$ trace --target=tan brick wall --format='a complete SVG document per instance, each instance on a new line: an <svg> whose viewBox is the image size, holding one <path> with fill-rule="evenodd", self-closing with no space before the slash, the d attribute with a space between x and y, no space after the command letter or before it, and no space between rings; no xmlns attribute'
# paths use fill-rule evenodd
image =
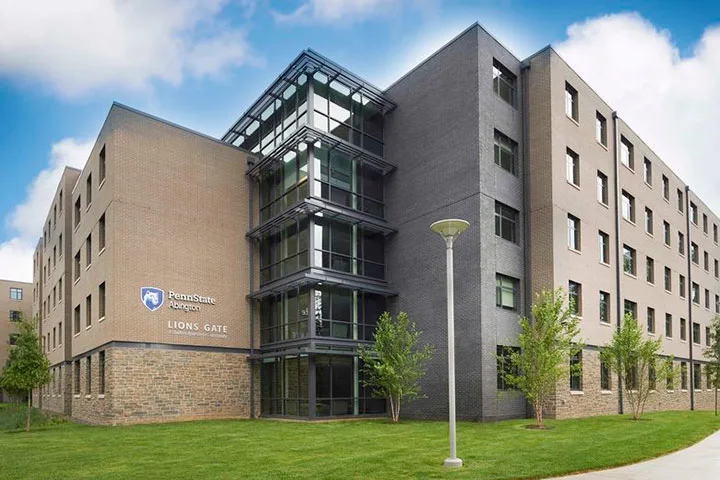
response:
<svg viewBox="0 0 720 480"><path fill-rule="evenodd" d="M105 349L105 395L99 394L99 353L92 354L91 390L88 394L86 386L86 357L80 358L80 394L73 394L73 418L79 421L96 424L129 424L221 418L250 418L250 365L245 354L163 349L123 348ZM256 415L259 412L259 377L256 375L257 387Z"/></svg>

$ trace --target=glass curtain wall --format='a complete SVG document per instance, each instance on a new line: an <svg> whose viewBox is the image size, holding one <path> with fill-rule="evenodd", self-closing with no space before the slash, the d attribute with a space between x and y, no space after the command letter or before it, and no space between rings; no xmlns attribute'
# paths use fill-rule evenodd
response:
<svg viewBox="0 0 720 480"><path fill-rule="evenodd" d="M289 84L280 96L260 114L260 118L252 122L233 143L234 145L255 153L266 155L288 138L303 125L307 123L307 107L308 85L307 76L303 74Z"/></svg>
<svg viewBox="0 0 720 480"><path fill-rule="evenodd" d="M349 87L336 80L329 81L328 77L317 71L312 78L314 92L313 105L314 110L313 125L317 129L331 134L379 156L383 156L383 117L382 108L363 94L359 92L352 93Z"/></svg>
<svg viewBox="0 0 720 480"><path fill-rule="evenodd" d="M266 221L281 213L308 197L308 185L307 181L308 171L307 167L308 161L308 145L300 142L296 149L285 154L281 163L274 169L264 174L260 180L260 219L261 223Z"/></svg>
<svg viewBox="0 0 720 480"><path fill-rule="evenodd" d="M370 390L362 385L363 378L361 361L357 357L338 355L313 355L313 362L308 362L308 356L301 355L266 359L262 363L261 411L263 415L309 416L312 408L312 400L309 396L310 371L315 369L315 380L316 400L314 410L315 416L320 417L352 415L381 414L387 409L385 399L372 398Z"/></svg>
<svg viewBox="0 0 720 480"><path fill-rule="evenodd" d="M326 337L372 341L375 327L380 316L386 309L385 297L369 293L338 288L322 288L313 291L315 303L315 335L319 337Z"/></svg>
<svg viewBox="0 0 720 480"><path fill-rule="evenodd" d="M261 328L261 341L263 345L308 337L309 298L310 294L308 289L295 289L263 299L260 306Z"/></svg>
<svg viewBox="0 0 720 480"><path fill-rule="evenodd" d="M309 218L288 220L281 231L264 237L260 243L260 281L261 285L296 272L309 266L308 244L309 236Z"/></svg>
<svg viewBox="0 0 720 480"><path fill-rule="evenodd" d="M349 208L380 218L384 218L384 190L383 175L379 170L336 149L331 149L322 142L316 142L314 146L314 182L313 191L314 195Z"/></svg>
<svg viewBox="0 0 720 480"><path fill-rule="evenodd" d="M315 250L313 266L380 280L385 280L384 241L384 236L380 234L343 222L315 216L313 230Z"/></svg>

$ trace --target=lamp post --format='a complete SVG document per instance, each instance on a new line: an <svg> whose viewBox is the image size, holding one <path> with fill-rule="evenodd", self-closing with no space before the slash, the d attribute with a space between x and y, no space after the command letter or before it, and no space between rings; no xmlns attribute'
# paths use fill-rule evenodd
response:
<svg viewBox="0 0 720 480"><path fill-rule="evenodd" d="M470 226L466 220L454 219L447 219L435 222L430 227L432 231L439 234L446 241L447 276L446 274L447 288L448 359L449 418L450 457L445 459L444 467L462 467L463 461L456 456L456 428L455 385L454 304L453 244L456 238Z"/></svg>

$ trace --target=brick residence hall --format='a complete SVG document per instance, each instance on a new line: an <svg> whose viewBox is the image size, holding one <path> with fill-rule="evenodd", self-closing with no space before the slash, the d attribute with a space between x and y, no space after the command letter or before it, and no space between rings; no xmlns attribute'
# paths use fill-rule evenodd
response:
<svg viewBox="0 0 720 480"><path fill-rule="evenodd" d="M650 410L711 408L703 351L712 318L720 311L719 218L549 46L523 60L517 58L476 23L383 91L310 49L302 52L218 140L114 102L83 170L66 169L56 190L34 258L34 281L26 290L51 366L52 382L34 395L35 405L91 424L119 424L212 418L287 417L307 419L384 414L386 406L363 386L358 346L370 342L379 313L406 311L437 349L422 385L427 397L407 406L406 413L415 418L445 418L447 411L444 244L428 227L441 218L464 218L472 225L455 244L457 411L460 419L484 421L527 416L525 399L509 393L497 372L497 355L516 345L517 316L528 312L534 291L562 286L576 302L585 348L575 361L583 370L560 384L546 414L557 418L617 413L621 407L616 379L600 361L597 348L609 342L625 311L637 316L651 337L663 337L663 354L673 355L681 373L674 383L659 382L647 403Z"/></svg>

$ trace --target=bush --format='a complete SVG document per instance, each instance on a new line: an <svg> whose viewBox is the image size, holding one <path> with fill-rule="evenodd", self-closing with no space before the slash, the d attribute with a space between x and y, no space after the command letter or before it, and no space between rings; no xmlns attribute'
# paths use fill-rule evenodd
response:
<svg viewBox="0 0 720 480"><path fill-rule="evenodd" d="M26 424L26 414L27 406L20 404L0 404L0 431L6 431L21 430L25 428ZM43 412L36 408L32 408L30 412L30 419L32 427L46 426L59 424L65 422L61 417Z"/></svg>

